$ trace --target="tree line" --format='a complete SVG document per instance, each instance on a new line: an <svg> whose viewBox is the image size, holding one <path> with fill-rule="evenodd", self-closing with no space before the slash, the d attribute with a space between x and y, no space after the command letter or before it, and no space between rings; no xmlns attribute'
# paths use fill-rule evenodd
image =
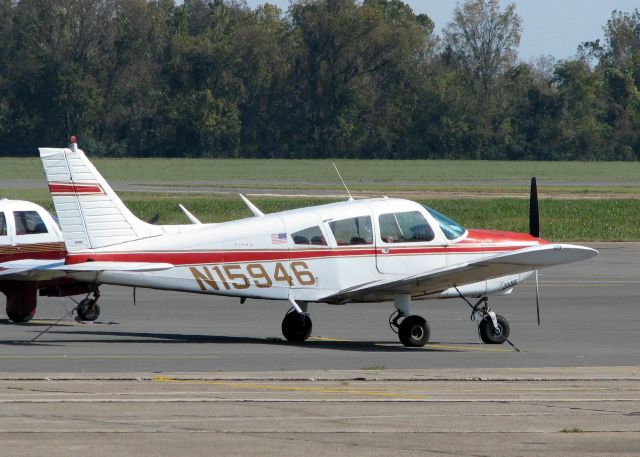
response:
<svg viewBox="0 0 640 457"><path fill-rule="evenodd" d="M410 159L640 160L640 13L614 11L604 26L604 39L579 44L574 58L558 61L549 56L527 63L518 60L517 52L523 23L513 4L501 8L498 0L468 0L457 5L449 24L438 34L429 16L415 13L401 0L293 0L286 11L266 3L254 9L235 0L31 0L0 0L0 155L33 155L36 147L64 145L71 134L78 135L82 149L94 155L152 157L156 156L324 158L328 157Z"/></svg>

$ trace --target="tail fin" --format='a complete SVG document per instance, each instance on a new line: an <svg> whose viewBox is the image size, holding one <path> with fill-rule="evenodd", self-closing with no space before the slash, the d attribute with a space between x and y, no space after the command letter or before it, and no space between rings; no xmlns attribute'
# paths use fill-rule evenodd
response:
<svg viewBox="0 0 640 457"><path fill-rule="evenodd" d="M164 233L160 227L143 222L130 212L105 180L74 142L67 148L40 148L39 150L48 184L63 234L68 252L75 252L87 249L94 249L158 235Z"/></svg>

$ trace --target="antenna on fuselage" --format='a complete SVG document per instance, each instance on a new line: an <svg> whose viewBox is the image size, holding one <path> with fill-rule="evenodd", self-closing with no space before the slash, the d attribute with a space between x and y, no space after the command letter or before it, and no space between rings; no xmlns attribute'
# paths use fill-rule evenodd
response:
<svg viewBox="0 0 640 457"><path fill-rule="evenodd" d="M239 195L243 201L255 217L260 217L264 216L264 213L260 210L247 198L241 193Z"/></svg>
<svg viewBox="0 0 640 457"><path fill-rule="evenodd" d="M349 201L353 201L353 198L339 171L335 163L332 163L342 183L346 190L349 197L348 199Z"/></svg>

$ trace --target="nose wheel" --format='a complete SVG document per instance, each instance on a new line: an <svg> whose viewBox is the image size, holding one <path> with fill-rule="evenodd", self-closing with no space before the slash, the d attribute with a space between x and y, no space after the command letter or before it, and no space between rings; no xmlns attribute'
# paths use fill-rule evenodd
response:
<svg viewBox="0 0 640 457"><path fill-rule="evenodd" d="M493 320L490 315L485 315L480 322L478 326L478 330L481 340L486 344L501 344L508 340L510 332L510 327L506 318L499 314L495 314L496 323L494 324Z"/></svg>
<svg viewBox="0 0 640 457"><path fill-rule="evenodd" d="M505 317L496 313L488 307L488 297L482 297L474 306L468 301L456 287L459 295L472 309L471 316L471 320L475 320L478 325L478 332L481 339L485 344L502 344L506 341L516 352L520 352L519 348L512 343L509 339L510 331L510 327L509 323Z"/></svg>

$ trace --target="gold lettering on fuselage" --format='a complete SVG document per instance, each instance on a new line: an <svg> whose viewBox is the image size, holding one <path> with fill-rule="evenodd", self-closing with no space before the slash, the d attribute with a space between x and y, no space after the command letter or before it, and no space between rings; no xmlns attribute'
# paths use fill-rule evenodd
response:
<svg viewBox="0 0 640 457"><path fill-rule="evenodd" d="M193 267L188 268L202 291L207 291L207 286L214 290L220 290L220 284L226 289L247 289L253 286L260 288L269 288L278 283L285 283L290 287L295 285L306 286L312 286L316 284L316 277L309 269L307 263L303 261L296 261L290 263L290 269L286 263L278 262L272 264L274 269L270 274L266 267L260 263L240 264L229 264L217 265Z"/></svg>
<svg viewBox="0 0 640 457"><path fill-rule="evenodd" d="M206 289L205 283L215 290L220 290L208 267L204 266L205 267L201 267L204 273L202 273L195 267L190 267L189 269L196 280L201 290L205 291Z"/></svg>

